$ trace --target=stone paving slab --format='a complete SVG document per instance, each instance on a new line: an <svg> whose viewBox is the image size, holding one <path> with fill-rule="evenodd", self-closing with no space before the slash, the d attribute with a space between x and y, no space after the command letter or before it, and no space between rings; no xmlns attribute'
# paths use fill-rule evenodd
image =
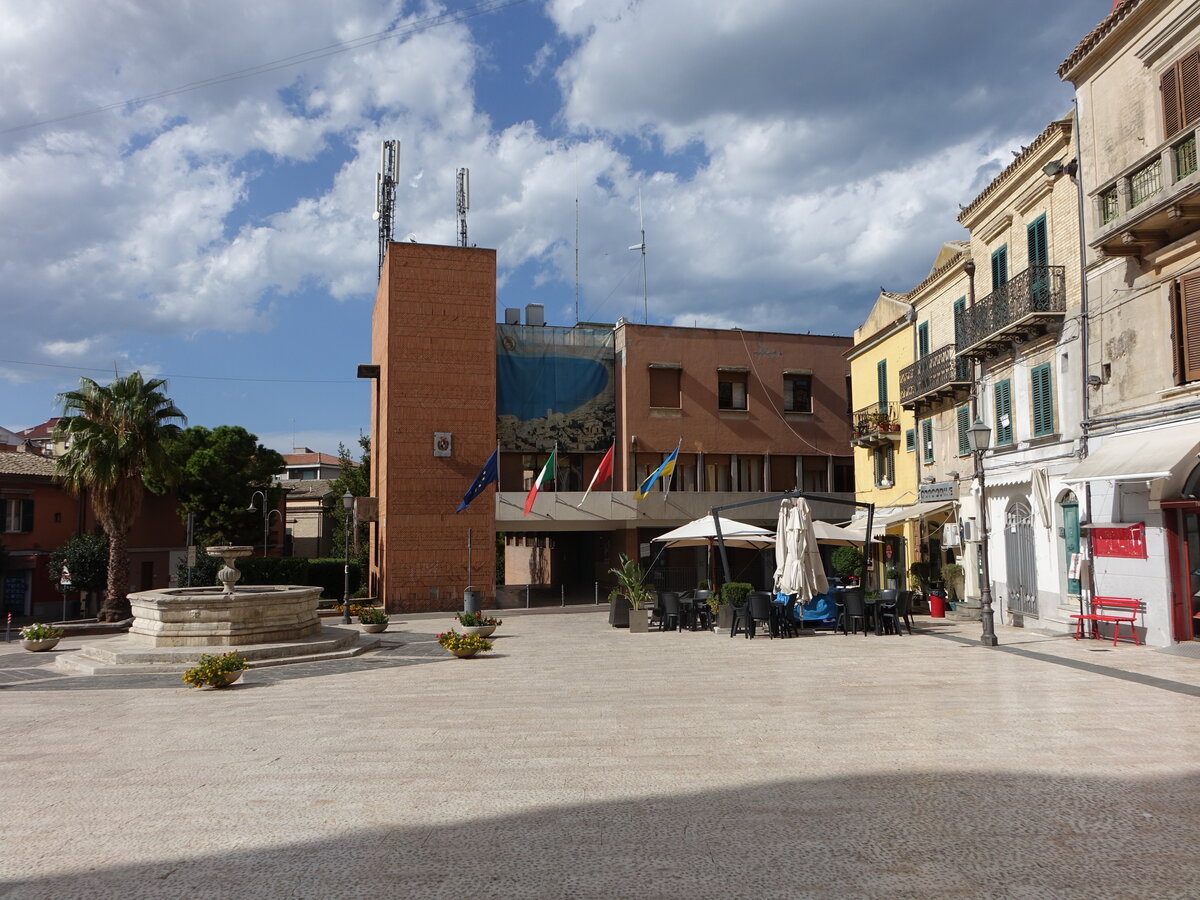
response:
<svg viewBox="0 0 1200 900"><path fill-rule="evenodd" d="M888 637L811 633L787 641L673 632L633 635L607 627L605 607L505 613L494 653L471 660L450 658L433 640L449 616L396 616L379 650L357 658L248 671L240 684L223 691L190 691L173 675L68 676L39 655L0 645L0 749L4 763L5 814L0 819L0 898L275 897L657 898L936 897L1200 897L1194 850L1200 843L1200 763L1196 762L1200 661L1147 649L1052 637L1000 627L1000 648L979 647L977 626L918 618L920 634Z"/></svg>

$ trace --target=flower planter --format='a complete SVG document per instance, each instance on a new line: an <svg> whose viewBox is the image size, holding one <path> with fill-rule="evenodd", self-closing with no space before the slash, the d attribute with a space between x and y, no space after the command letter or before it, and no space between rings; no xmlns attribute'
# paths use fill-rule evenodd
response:
<svg viewBox="0 0 1200 900"><path fill-rule="evenodd" d="M629 633L649 633L649 609L642 609L630 609L628 614L629 618Z"/></svg>
<svg viewBox="0 0 1200 900"><path fill-rule="evenodd" d="M51 650L59 643L60 638L52 638L44 640L34 640L22 639L22 645L27 651L39 652Z"/></svg>
<svg viewBox="0 0 1200 900"><path fill-rule="evenodd" d="M384 631L388 628L388 623L361 624L362 630L367 633L379 633Z"/></svg>
<svg viewBox="0 0 1200 900"><path fill-rule="evenodd" d="M461 634L476 634L486 638L491 636L496 630L498 626L494 625L488 625L466 626L459 624L455 629Z"/></svg>
<svg viewBox="0 0 1200 900"><path fill-rule="evenodd" d="M463 648L461 649L450 649L450 652L458 658L473 658L479 651L474 648Z"/></svg>
<svg viewBox="0 0 1200 900"><path fill-rule="evenodd" d="M219 683L207 684L201 686L201 690L214 690L223 689L230 686L240 680L244 670L222 673Z"/></svg>

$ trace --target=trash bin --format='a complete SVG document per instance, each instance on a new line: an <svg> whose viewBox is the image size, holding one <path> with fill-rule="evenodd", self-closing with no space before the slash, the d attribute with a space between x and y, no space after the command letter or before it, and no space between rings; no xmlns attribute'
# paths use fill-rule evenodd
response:
<svg viewBox="0 0 1200 900"><path fill-rule="evenodd" d="M464 593L464 612L477 613L481 612L481 592L472 587L467 587Z"/></svg>
<svg viewBox="0 0 1200 900"><path fill-rule="evenodd" d="M942 595L935 593L929 594L930 612L930 616L934 618L945 618L946 612L946 603L945 599Z"/></svg>

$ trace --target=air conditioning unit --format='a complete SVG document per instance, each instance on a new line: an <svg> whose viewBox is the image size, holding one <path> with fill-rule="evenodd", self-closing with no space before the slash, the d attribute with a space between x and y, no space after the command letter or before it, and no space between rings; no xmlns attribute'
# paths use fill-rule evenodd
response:
<svg viewBox="0 0 1200 900"><path fill-rule="evenodd" d="M976 521L972 519L966 519L961 521L960 525L961 539L964 543L969 543L978 542L980 539L978 532L979 530Z"/></svg>
<svg viewBox="0 0 1200 900"><path fill-rule="evenodd" d="M947 522L942 527L942 544L943 548L956 548L960 547L960 528L958 524Z"/></svg>

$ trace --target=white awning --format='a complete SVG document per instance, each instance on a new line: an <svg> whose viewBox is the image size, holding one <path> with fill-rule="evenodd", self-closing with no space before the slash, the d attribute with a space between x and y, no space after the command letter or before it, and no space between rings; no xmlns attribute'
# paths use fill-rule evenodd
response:
<svg viewBox="0 0 1200 900"><path fill-rule="evenodd" d="M952 505L952 501L925 501L905 506L877 508L872 523L873 538L882 535L887 528L905 521L922 517L944 510ZM865 515L859 515L846 528L860 532L865 531L866 519Z"/></svg>
<svg viewBox="0 0 1200 900"><path fill-rule="evenodd" d="M1194 423L1116 435L1108 438L1091 454L1064 477L1064 482L1075 483L1097 480L1124 481L1148 481L1172 476L1183 465L1195 465L1195 456L1200 447L1200 424Z"/></svg>

